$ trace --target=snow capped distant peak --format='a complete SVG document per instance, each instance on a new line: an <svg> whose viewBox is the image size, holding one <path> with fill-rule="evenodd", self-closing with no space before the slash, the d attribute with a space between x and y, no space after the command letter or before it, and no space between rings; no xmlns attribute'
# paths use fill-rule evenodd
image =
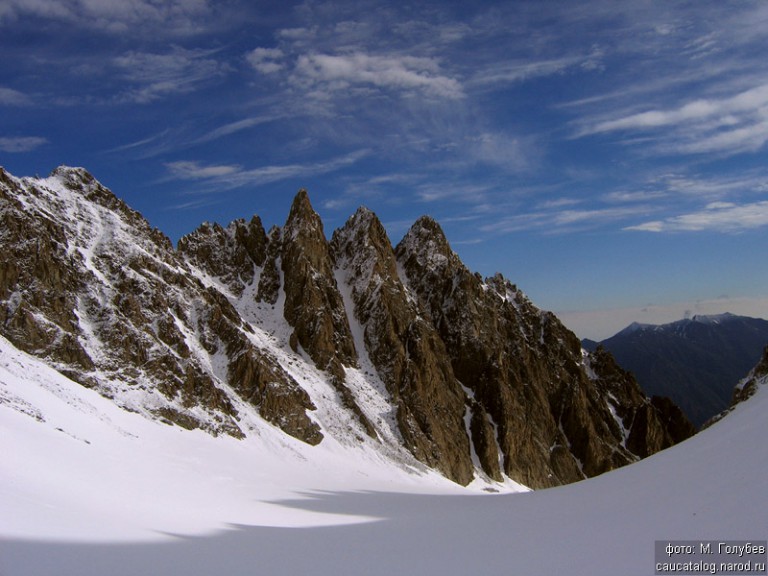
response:
<svg viewBox="0 0 768 576"><path fill-rule="evenodd" d="M88 177L93 180L93 177L85 168L81 167L75 167L64 165L60 165L51 172L51 176L64 177L72 175L76 175L82 177Z"/></svg>
<svg viewBox="0 0 768 576"><path fill-rule="evenodd" d="M660 325L636 322L633 322L614 336L626 336L636 332L646 330L661 331L665 330L684 331L692 324L707 325L716 325L735 320L741 317L727 312L722 314L712 315L696 315L669 323Z"/></svg>
<svg viewBox="0 0 768 576"><path fill-rule="evenodd" d="M718 324L732 320L737 318L735 315L728 312L720 314L714 315L695 315L690 319L694 322L705 324Z"/></svg>
<svg viewBox="0 0 768 576"><path fill-rule="evenodd" d="M637 322L633 322L616 335L627 335L643 330L647 329L651 329L655 327L654 325L641 323Z"/></svg>

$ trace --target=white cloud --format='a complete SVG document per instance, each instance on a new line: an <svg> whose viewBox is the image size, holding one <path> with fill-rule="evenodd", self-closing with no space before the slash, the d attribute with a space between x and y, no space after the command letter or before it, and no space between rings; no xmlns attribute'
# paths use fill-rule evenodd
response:
<svg viewBox="0 0 768 576"><path fill-rule="evenodd" d="M246 59L251 66L258 71L264 74L271 74L279 71L284 68L284 54L281 49L259 47L251 51L246 55Z"/></svg>
<svg viewBox="0 0 768 576"><path fill-rule="evenodd" d="M761 149L768 140L768 105L758 112L765 120L730 130L721 131L702 138L693 139L683 147L685 151L695 153L720 152L726 151L731 154L743 152L755 152Z"/></svg>
<svg viewBox="0 0 768 576"><path fill-rule="evenodd" d="M668 195L666 192L659 190L647 191L614 191L603 196L604 201L612 203L624 203L645 202L652 200L663 198Z"/></svg>
<svg viewBox="0 0 768 576"><path fill-rule="evenodd" d="M256 126L274 121L284 117L283 115L276 115L272 116L266 115L247 118L224 125L211 131L197 139L194 143L203 143L219 139Z"/></svg>
<svg viewBox="0 0 768 576"><path fill-rule="evenodd" d="M614 132L643 131L657 134L659 142L654 150L663 153L683 153L687 154L712 153L731 155L744 152L753 152L762 148L768 140L768 84L762 84L727 97L719 98L697 99L672 108L648 110L612 118L589 122L578 132L577 137Z"/></svg>
<svg viewBox="0 0 768 576"><path fill-rule="evenodd" d="M477 162L499 166L509 171L522 171L530 167L532 163L531 159L533 146L530 142L524 144L519 137L500 133L486 132L475 138L470 139L470 145L469 152Z"/></svg>
<svg viewBox="0 0 768 576"><path fill-rule="evenodd" d="M487 184L481 184L471 183L463 184L458 182L447 185L444 183L436 184L430 181L414 187L416 195L420 201L428 203L454 201L456 200L474 205L481 205L487 201L489 190ZM440 220L445 221L445 217Z"/></svg>
<svg viewBox="0 0 768 576"><path fill-rule="evenodd" d="M235 165L215 165L201 166L198 162L190 161L178 161L165 164L174 177L185 180L193 180L219 178L230 176L242 172L242 167Z"/></svg>
<svg viewBox="0 0 768 576"><path fill-rule="evenodd" d="M701 210L660 220L651 221L625 228L627 230L654 232L681 231L695 231L738 232L768 226L768 200L738 205L731 202L713 202L708 204Z"/></svg>
<svg viewBox="0 0 768 576"><path fill-rule="evenodd" d="M525 81L535 78L565 73L569 68L578 67L583 70L596 70L602 68L602 52L595 51L588 56L572 56L539 60L527 60L511 61L504 59L500 63L483 68L474 75L470 82L474 86L492 85Z"/></svg>
<svg viewBox="0 0 768 576"><path fill-rule="evenodd" d="M630 115L626 117L601 122L592 127L585 130L583 134L607 132L630 129L642 129L676 125L714 117L726 118L725 124L731 124L738 120L740 114L751 114L759 112L768 106L768 83L745 91L729 98L717 99L700 99L692 101L674 109L666 110L653 110Z"/></svg>
<svg viewBox="0 0 768 576"><path fill-rule="evenodd" d="M8 0L0 4L0 19L4 18L10 20L14 20L22 16L29 15L47 18L60 19L68 19L72 17L72 2L63 2L56 0Z"/></svg>
<svg viewBox="0 0 768 576"><path fill-rule="evenodd" d="M201 85L229 72L230 67L210 57L210 51L175 48L164 54L141 52L129 52L113 59L113 63L120 72L123 79L138 86L122 95L122 99L139 103L148 103L174 93L185 93L196 89Z"/></svg>
<svg viewBox="0 0 768 576"><path fill-rule="evenodd" d="M552 233L572 232L576 230L587 230L596 228L607 223L622 221L642 213L647 213L655 209L646 205L635 205L627 207L614 207L586 209L557 209L568 204L559 204L555 202L551 209L544 209L532 212L521 213L504 217L480 227L483 232L504 234L525 231L536 230Z"/></svg>
<svg viewBox="0 0 768 576"><path fill-rule="evenodd" d="M4 0L0 7L0 25L5 21L14 21L24 17L35 17L66 22L85 28L98 29L109 33L121 32L142 33L151 28L156 31L159 27L170 34L191 33L199 30L211 13L207 0L170 0L159 2L152 0Z"/></svg>
<svg viewBox="0 0 768 576"><path fill-rule="evenodd" d="M563 197L561 198L557 198L544 201L538 204L538 208L543 209L554 209L577 205L584 201L580 199Z"/></svg>
<svg viewBox="0 0 768 576"><path fill-rule="evenodd" d="M179 161L165 164L173 179L203 181L207 186L206 190L226 190L248 185L259 185L295 177L313 176L338 170L353 164L369 153L363 150L355 152L323 162L303 164L295 164L266 166L250 169L246 169L238 165L203 165L194 161Z"/></svg>
<svg viewBox="0 0 768 576"><path fill-rule="evenodd" d="M39 137L0 137L0 150L9 153L19 153L31 151L47 143L49 141L45 138Z"/></svg>
<svg viewBox="0 0 768 576"><path fill-rule="evenodd" d="M316 90L322 93L349 89L353 87L372 87L422 93L426 95L452 99L464 98L464 94L461 84L455 79L441 74L438 62L431 58L407 56L384 56L358 52L342 55L316 54L304 54L298 57L292 82L309 90Z"/></svg>
<svg viewBox="0 0 768 576"><path fill-rule="evenodd" d="M5 106L26 106L31 103L29 97L19 91L12 89L0 87L0 105Z"/></svg>

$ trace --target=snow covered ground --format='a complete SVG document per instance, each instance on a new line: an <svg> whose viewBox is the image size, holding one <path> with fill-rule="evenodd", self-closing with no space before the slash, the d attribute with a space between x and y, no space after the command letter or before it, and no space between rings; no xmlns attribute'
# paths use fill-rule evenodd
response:
<svg viewBox="0 0 768 576"><path fill-rule="evenodd" d="M653 575L655 540L765 540L768 536L768 500L764 497L768 470L768 387L763 386L756 395L719 423L682 444L629 467L572 485L543 491L514 493L516 486L476 483L464 489L435 474L399 466L370 448L343 446L329 439L312 448L266 426L257 435L241 441L167 426L117 408L112 402L72 382L0 339L0 576L278 575L539 575L570 574Z"/></svg>

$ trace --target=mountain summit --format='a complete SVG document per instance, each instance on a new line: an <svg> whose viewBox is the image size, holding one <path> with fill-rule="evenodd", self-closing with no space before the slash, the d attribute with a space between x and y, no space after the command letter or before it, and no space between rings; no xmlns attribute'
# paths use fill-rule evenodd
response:
<svg viewBox="0 0 768 576"><path fill-rule="evenodd" d="M682 440L691 433L682 414L671 403L645 397L632 377L618 366L604 349L589 354L553 314L537 309L518 288L500 275L485 279L469 271L452 250L439 224L427 216L418 220L395 248L374 213L361 207L329 240L305 190L298 192L284 226L265 231L258 216L224 225L206 223L180 240L177 247L82 168L59 167L45 179L16 178L0 168L0 332L18 348L45 360L49 365L125 408L174 425L238 437L257 435L264 426L275 426L294 439L313 445L330 440L346 447L366 443L395 465L436 470L457 483L511 479L535 488L571 482L630 463Z"/></svg>

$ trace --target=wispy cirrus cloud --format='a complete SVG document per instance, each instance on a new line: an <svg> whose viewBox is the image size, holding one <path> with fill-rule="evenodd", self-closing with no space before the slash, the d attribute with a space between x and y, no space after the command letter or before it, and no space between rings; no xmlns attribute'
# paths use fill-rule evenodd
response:
<svg viewBox="0 0 768 576"><path fill-rule="evenodd" d="M114 58L112 63L121 79L134 86L121 94L120 99L137 103L148 103L172 94L191 92L206 83L231 71L230 65L212 58L214 51L198 49L185 49L177 47L166 53L155 53L134 51L125 53Z"/></svg>
<svg viewBox="0 0 768 576"><path fill-rule="evenodd" d="M38 148L43 145L48 143L48 139L42 137L28 136L23 137L0 137L0 151L11 153L20 153L29 152Z"/></svg>
<svg viewBox="0 0 768 576"><path fill-rule="evenodd" d="M591 127L583 130L583 134L607 132L619 130L652 128L670 126L711 119L719 120L718 124L731 125L738 121L741 115L751 115L764 109L768 104L768 84L763 84L729 97L717 99L699 99L688 102L678 107L666 110L652 110L617 119L602 121Z"/></svg>
<svg viewBox="0 0 768 576"><path fill-rule="evenodd" d="M285 114L277 114L273 115L264 115L244 118L218 127L201 136L194 141L195 144L198 144L212 141L244 131L254 127L279 120L285 117Z"/></svg>
<svg viewBox="0 0 768 576"><path fill-rule="evenodd" d="M248 185L260 185L291 178L310 176L331 172L350 166L368 154L364 149L346 155L315 163L276 165L264 166L256 168L245 168L239 165L223 164L204 164L194 161L180 161L165 163L171 179L195 181L203 184L202 192L222 191L237 188Z"/></svg>
<svg viewBox="0 0 768 576"><path fill-rule="evenodd" d="M768 84L762 84L725 97L690 100L677 106L661 109L653 109L596 121L582 127L576 137L619 132L624 133L640 132L650 134L656 141L655 147L657 152L690 154L701 153L716 153L729 155L760 150L768 140Z"/></svg>
<svg viewBox="0 0 768 576"><path fill-rule="evenodd" d="M759 201L750 203L738 204L730 202L713 202L708 204L702 209L685 214L678 215L661 220L654 220L627 227L624 230L652 232L697 232L710 231L726 233L740 232L768 226L768 201Z"/></svg>
<svg viewBox="0 0 768 576"><path fill-rule="evenodd" d="M655 210L654 206L646 205L634 205L619 207L603 207L576 209L577 208L560 209L556 206L551 209L541 209L499 218L494 221L480 227L481 232L497 234L507 234L519 232L536 231L551 234L567 233L577 231L592 230L605 225L628 220Z"/></svg>
<svg viewBox="0 0 768 576"><path fill-rule="evenodd" d="M437 60L433 58L387 54L371 54L363 52L356 52L348 54L327 54L313 53L300 55L297 61L291 77L292 83L301 87L311 94L325 94L362 88L372 88L397 91L450 99L459 99L464 97L464 91L459 81L443 73Z"/></svg>
<svg viewBox="0 0 768 576"><path fill-rule="evenodd" d="M96 29L113 34L127 32L139 34L162 28L165 33L176 34L187 34L200 31L212 12L207 0L171 0L160 2L149 0L5 0L0 6L0 25L16 22L19 18L31 17L64 22L85 28Z"/></svg>
<svg viewBox="0 0 768 576"><path fill-rule="evenodd" d="M173 177L184 180L222 179L234 175L242 173L242 167L238 165L203 165L194 161L178 161L165 164Z"/></svg>
<svg viewBox="0 0 768 576"><path fill-rule="evenodd" d="M31 99L25 94L16 90L8 88L0 87L0 106L22 107L31 105Z"/></svg>
<svg viewBox="0 0 768 576"><path fill-rule="evenodd" d="M537 78L566 73L570 69L593 70L602 68L602 50L595 48L586 56L563 56L545 59L524 59L508 61L504 60L481 68L468 80L467 84L474 88L481 88L485 86L496 86L507 83L523 82Z"/></svg>

